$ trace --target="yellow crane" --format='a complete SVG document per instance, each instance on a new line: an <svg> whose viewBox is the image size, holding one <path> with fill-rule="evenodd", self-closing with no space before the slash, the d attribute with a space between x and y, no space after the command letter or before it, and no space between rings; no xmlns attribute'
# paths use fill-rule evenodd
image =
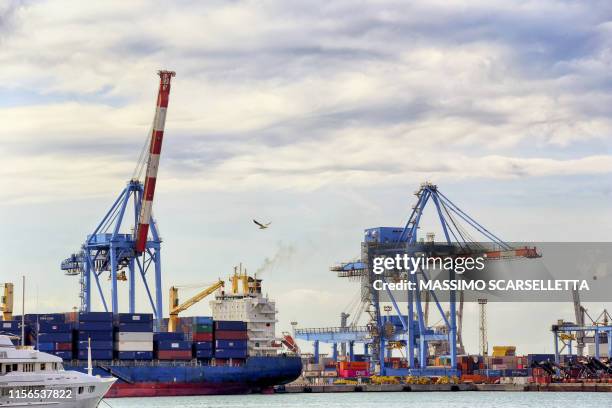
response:
<svg viewBox="0 0 612 408"><path fill-rule="evenodd" d="M172 286L170 289L169 297L170 301L168 328L168 332L174 332L178 325L178 314L189 308L217 290L218 289L224 287L224 281L220 280L219 281L199 292L181 304L179 304L178 291L178 287Z"/></svg>
<svg viewBox="0 0 612 408"><path fill-rule="evenodd" d="M2 318L4 321L8 321L12 320L13 304L13 283L4 283L0 284L0 288L3 288L3 293L0 299L0 310L2 313Z"/></svg>

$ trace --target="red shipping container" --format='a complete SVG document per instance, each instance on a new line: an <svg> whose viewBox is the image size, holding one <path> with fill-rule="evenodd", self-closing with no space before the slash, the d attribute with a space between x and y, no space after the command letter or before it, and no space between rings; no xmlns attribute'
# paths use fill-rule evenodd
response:
<svg viewBox="0 0 612 408"><path fill-rule="evenodd" d="M369 377L369 371L367 370L338 370L338 376L344 378Z"/></svg>
<svg viewBox="0 0 612 408"><path fill-rule="evenodd" d="M157 353L157 358L161 360L189 360L192 358L192 354L191 350L159 350Z"/></svg>
<svg viewBox="0 0 612 408"><path fill-rule="evenodd" d="M61 351L71 351L72 349L72 343L62 342L58 342L60 343L56 343L55 348L56 346L56 350Z"/></svg>
<svg viewBox="0 0 612 408"><path fill-rule="evenodd" d="M192 335L192 339L195 343L196 342L213 341L213 333L193 333Z"/></svg>
<svg viewBox="0 0 612 408"><path fill-rule="evenodd" d="M216 340L248 340L248 335L246 331L215 331L214 336Z"/></svg>

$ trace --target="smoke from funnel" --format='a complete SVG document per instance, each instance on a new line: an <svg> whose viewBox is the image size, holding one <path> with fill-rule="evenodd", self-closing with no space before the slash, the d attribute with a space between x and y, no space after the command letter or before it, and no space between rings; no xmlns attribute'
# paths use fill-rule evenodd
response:
<svg viewBox="0 0 612 408"><path fill-rule="evenodd" d="M272 258L266 257L262 265L256 270L256 274L260 275L265 272L273 270L278 267L284 264L287 265L295 254L297 249L292 245L284 245L280 243L277 251Z"/></svg>

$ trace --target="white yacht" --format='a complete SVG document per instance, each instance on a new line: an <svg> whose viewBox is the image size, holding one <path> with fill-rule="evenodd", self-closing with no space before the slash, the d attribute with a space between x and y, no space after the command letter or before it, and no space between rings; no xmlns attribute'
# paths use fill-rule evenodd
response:
<svg viewBox="0 0 612 408"><path fill-rule="evenodd" d="M98 406L101 400L116 379L112 378L104 378L74 371L65 371L62 364L62 359L56 356L29 348L16 347L12 344L10 336L0 335L0 407L44 407L67 408L94 408Z"/></svg>

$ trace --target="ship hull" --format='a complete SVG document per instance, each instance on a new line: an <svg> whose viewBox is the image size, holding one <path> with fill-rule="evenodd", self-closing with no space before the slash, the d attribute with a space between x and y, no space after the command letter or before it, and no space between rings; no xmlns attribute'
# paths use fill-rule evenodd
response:
<svg viewBox="0 0 612 408"><path fill-rule="evenodd" d="M273 386L287 384L300 376L302 369L301 358L293 356L280 356L278 357L249 357L243 365L237 367L198 365L182 362L149 362L145 364L131 364L124 362L95 362L93 375L113 376L118 379L104 397L110 398L117 397L144 397L212 395L260 393L269 392ZM81 371L86 370L84 366L66 364L68 369Z"/></svg>

